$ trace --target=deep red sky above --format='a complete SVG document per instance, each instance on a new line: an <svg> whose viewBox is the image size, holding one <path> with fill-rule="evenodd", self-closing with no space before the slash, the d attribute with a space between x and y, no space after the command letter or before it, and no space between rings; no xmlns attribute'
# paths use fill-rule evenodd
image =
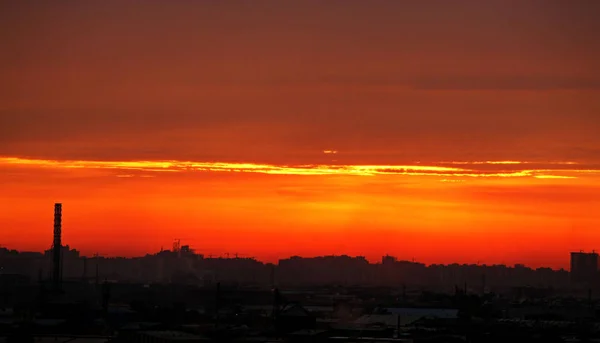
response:
<svg viewBox="0 0 600 343"><path fill-rule="evenodd" d="M291 255L343 254L364 255L373 260L386 253L430 263L468 262L513 263L567 267L569 250L599 248L600 156L600 1L346 1L279 2L101 1L52 3L23 1L0 4L0 230L0 244L11 248L41 250L50 246L53 202L64 202L64 241L88 254L133 255L154 251L178 238L206 254L239 253L270 261ZM398 166L426 166L456 168L420 170ZM530 162L517 164L472 163L487 161Z"/></svg>

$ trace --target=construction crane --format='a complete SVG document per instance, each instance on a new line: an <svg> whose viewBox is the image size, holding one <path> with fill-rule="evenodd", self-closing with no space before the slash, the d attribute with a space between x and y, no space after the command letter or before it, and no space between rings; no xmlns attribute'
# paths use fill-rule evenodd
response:
<svg viewBox="0 0 600 343"><path fill-rule="evenodd" d="M178 252L180 251L181 243L180 244L181 240L179 238L175 238L173 244L173 252Z"/></svg>

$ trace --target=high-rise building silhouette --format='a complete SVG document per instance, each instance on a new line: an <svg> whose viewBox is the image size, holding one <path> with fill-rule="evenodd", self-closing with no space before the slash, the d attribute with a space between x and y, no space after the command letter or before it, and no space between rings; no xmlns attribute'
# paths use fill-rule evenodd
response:
<svg viewBox="0 0 600 343"><path fill-rule="evenodd" d="M393 256L387 255L386 255L382 257L382 259L381 263L385 265L394 264L397 262L397 258Z"/></svg>
<svg viewBox="0 0 600 343"><path fill-rule="evenodd" d="M590 286L595 283L596 278L597 280L598 266L598 254L595 252L588 253L582 252L571 252L571 281L576 284Z"/></svg>

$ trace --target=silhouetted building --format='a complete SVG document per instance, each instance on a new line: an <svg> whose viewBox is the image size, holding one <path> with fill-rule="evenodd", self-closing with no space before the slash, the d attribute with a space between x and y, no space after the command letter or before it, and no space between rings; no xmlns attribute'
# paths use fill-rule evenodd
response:
<svg viewBox="0 0 600 343"><path fill-rule="evenodd" d="M62 246L61 239L61 230L62 210L62 206L60 203L56 203L54 209L54 223L53 256L53 281L55 288L60 288L61 270L61 250Z"/></svg>
<svg viewBox="0 0 600 343"><path fill-rule="evenodd" d="M394 264L397 260L394 256L386 255L382 257L382 261L381 263L385 265L390 264Z"/></svg>
<svg viewBox="0 0 600 343"><path fill-rule="evenodd" d="M598 269L598 254L594 252L590 253L580 252L571 252L571 281L576 284L586 285L589 286L595 283L597 277Z"/></svg>

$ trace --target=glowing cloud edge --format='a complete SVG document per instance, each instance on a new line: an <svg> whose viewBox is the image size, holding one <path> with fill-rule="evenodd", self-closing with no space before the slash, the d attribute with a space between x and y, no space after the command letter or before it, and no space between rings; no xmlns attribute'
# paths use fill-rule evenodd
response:
<svg viewBox="0 0 600 343"><path fill-rule="evenodd" d="M487 171L470 168L429 165L348 165L326 164L283 165L267 164L187 161L168 160L152 161L104 161L82 160L59 160L31 159L15 157L0 157L0 166L14 166L63 169L110 169L128 171L155 172L222 172L255 173L279 175L336 175L359 176L394 175L456 177L485 178L495 177L500 178L529 177L541 179L569 179L578 178L572 174L585 173L600 173L596 170L559 169L555 170L549 169L520 169L493 171ZM476 165L485 164L508 165L512 166L530 163L515 161L491 161L479 162L440 162L440 164L463 165ZM571 165L573 162L550 162L549 165ZM555 173L566 173L571 175L555 175ZM124 173L117 175L123 177Z"/></svg>

